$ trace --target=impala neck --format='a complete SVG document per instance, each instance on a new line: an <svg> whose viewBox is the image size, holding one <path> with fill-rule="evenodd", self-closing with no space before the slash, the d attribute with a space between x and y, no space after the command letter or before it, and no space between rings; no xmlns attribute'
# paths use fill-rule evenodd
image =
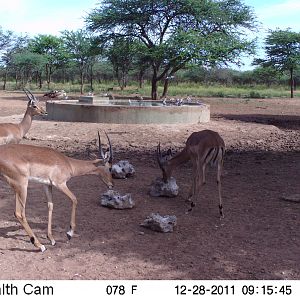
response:
<svg viewBox="0 0 300 300"><path fill-rule="evenodd" d="M21 129L22 137L29 131L29 130L31 126L32 122L32 115L30 111L30 107L29 109L28 107L23 118L19 125L20 131Z"/></svg>
<svg viewBox="0 0 300 300"><path fill-rule="evenodd" d="M166 163L163 174L164 180L168 180L171 176L174 169L175 168L181 164L184 163L190 159L188 154L187 153L186 146L181 152L177 154L168 161Z"/></svg>
<svg viewBox="0 0 300 300"><path fill-rule="evenodd" d="M94 164L98 161L97 160L93 161L86 161L77 159L69 158L68 158L70 163L71 163L73 174L74 177L77 176L92 174L97 174L99 173L98 169L100 169Z"/></svg>

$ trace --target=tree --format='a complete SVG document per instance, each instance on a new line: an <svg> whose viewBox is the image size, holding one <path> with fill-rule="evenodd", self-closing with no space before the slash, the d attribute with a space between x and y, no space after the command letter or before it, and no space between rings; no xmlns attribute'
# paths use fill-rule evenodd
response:
<svg viewBox="0 0 300 300"><path fill-rule="evenodd" d="M50 84L52 80L52 75L56 67L60 65L60 61L65 57L64 52L62 39L52 35L43 35L41 34L36 37L30 42L29 47L30 51L37 54L44 55L47 62L45 65L46 75L46 79L49 90Z"/></svg>
<svg viewBox="0 0 300 300"><path fill-rule="evenodd" d="M29 39L28 36L17 36L11 32L9 31L5 36L4 34L5 40L5 44L3 41L1 50L0 64L4 66L4 71L3 90L7 89L6 88L6 85L8 74L10 70L13 71L13 57L16 53L20 53L22 51L27 47Z"/></svg>
<svg viewBox="0 0 300 300"><path fill-rule="evenodd" d="M253 30L255 26L255 20L252 10L238 0L118 0L104 0L99 8L94 9L88 16L86 20L88 30L99 33L99 39L105 44L123 36L140 41L145 45L142 55L149 61L152 69L152 88L151 95L152 99L158 99L157 87L160 80L169 78L192 61L204 65L211 65L229 62L239 63L239 56L242 51L253 53L254 41L247 41L247 30Z"/></svg>
<svg viewBox="0 0 300 300"><path fill-rule="evenodd" d="M109 60L113 66L119 85L122 91L127 85L128 75L129 70L133 67L135 44L131 39L127 39L122 37L115 39L113 43L107 53Z"/></svg>
<svg viewBox="0 0 300 300"><path fill-rule="evenodd" d="M285 30L275 29L277 30L270 30L268 35L265 40L266 47L265 45L266 59L256 59L253 64L260 65L263 67L272 67L278 70L283 71L289 71L290 77L290 88L291 98L295 97L294 96L294 73L295 69L299 66L300 62L300 33L293 32L289 29Z"/></svg>
<svg viewBox="0 0 300 300"><path fill-rule="evenodd" d="M96 55L92 37L84 30L70 31L66 30L62 32L62 38L64 42L65 47L68 51L71 59L72 59L79 65L80 76L81 94L83 94L84 78L84 73L88 63L92 63L91 58Z"/></svg>
<svg viewBox="0 0 300 300"><path fill-rule="evenodd" d="M7 46L9 46L12 40L12 32L10 31L4 31L0 25L0 51L4 50Z"/></svg>
<svg viewBox="0 0 300 300"><path fill-rule="evenodd" d="M7 66L8 62L8 58L7 56L9 52L12 47L14 38L12 32L10 31L4 32L0 25L0 54L2 54L0 58L0 66L3 66L4 72L4 77L3 90L7 89L6 88L6 85L8 70Z"/></svg>
<svg viewBox="0 0 300 300"><path fill-rule="evenodd" d="M44 55L27 51L23 51L12 55L12 64L17 72L19 73L19 78L20 76L22 86L25 86L28 81L29 83L32 79L35 72L37 76L37 78L41 78L41 71L44 67L47 62L47 61ZM16 85L18 85L18 76L16 73Z"/></svg>

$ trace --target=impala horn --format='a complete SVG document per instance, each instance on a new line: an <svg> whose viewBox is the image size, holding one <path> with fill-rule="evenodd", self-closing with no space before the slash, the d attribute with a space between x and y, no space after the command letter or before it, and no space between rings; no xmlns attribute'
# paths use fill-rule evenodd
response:
<svg viewBox="0 0 300 300"><path fill-rule="evenodd" d="M98 134L99 150L99 157L104 160L105 164L107 162L110 164L112 164L113 156L112 148L110 139L106 132L105 133L108 140L109 146L108 150L104 153L101 142L100 134L98 130Z"/></svg>
<svg viewBox="0 0 300 300"><path fill-rule="evenodd" d="M24 88L23 89L26 95L29 100L29 102L30 104L34 102L37 103L38 101L37 99L28 89Z"/></svg>
<svg viewBox="0 0 300 300"><path fill-rule="evenodd" d="M156 154L158 155L156 155L159 166L163 171L163 166L161 161L162 155L161 157L160 143L159 141L157 148L157 150Z"/></svg>

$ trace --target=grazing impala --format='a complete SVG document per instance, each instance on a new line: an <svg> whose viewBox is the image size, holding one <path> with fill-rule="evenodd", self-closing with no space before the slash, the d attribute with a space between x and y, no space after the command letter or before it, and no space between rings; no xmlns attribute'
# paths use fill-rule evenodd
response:
<svg viewBox="0 0 300 300"><path fill-rule="evenodd" d="M20 142L25 135L29 130L31 126L33 116L38 115L46 115L47 113L42 107L38 105L38 100L34 97L30 91L24 89L25 92L29 100L27 106L27 108L22 121L18 124L8 123L4 123L0 124L0 145L13 143L15 144Z"/></svg>
<svg viewBox="0 0 300 300"><path fill-rule="evenodd" d="M70 229L67 233L69 239L72 237L75 229L75 218L77 202L75 195L71 192L67 186L67 181L72 177L90 174L98 175L103 182L110 188L114 187L111 173L112 159L112 150L110 141L108 137L109 149L104 153L101 146L100 136L98 132L100 158L89 161L80 160L68 157L55 150L49 148L37 146L21 144L9 144L0 146L0 173L15 192L16 202L15 215L29 236L31 242L43 252L47 249L39 241L28 224L25 213L28 182L33 181L39 182L45 184L45 190L48 203L48 237L52 245L56 245L52 233L52 213L53 209L52 194L52 187L54 186L64 193L72 202L72 207Z"/></svg>
<svg viewBox="0 0 300 300"><path fill-rule="evenodd" d="M161 155L160 144L158 144L157 151L157 156L158 162L163 174L163 179L166 183L171 176L171 175L174 168L187 161L191 160L192 164L192 186L188 198L191 204L190 212L195 205L192 199L199 194L201 186L205 184L205 172L207 164L217 165L217 181L219 196L219 208L220 216L223 217L223 210L221 192L221 176L225 151L225 143L218 133L210 130L204 130L202 131L192 133L187 140L185 148L179 153L172 157L171 151L169 149L166 155Z"/></svg>

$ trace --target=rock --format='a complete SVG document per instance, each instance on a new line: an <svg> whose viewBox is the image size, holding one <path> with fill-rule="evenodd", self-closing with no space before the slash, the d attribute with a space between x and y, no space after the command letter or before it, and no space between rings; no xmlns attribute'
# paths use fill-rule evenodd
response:
<svg viewBox="0 0 300 300"><path fill-rule="evenodd" d="M294 202L296 203L300 203L300 194L291 194L293 195L289 195L281 196L280 199L286 201Z"/></svg>
<svg viewBox="0 0 300 300"><path fill-rule="evenodd" d="M169 232L173 232L174 226L176 226L177 222L177 220L176 216L170 216L168 215L164 216L160 216L157 212L157 214L152 213L151 215L146 218L142 224L139 224L142 226L150 229L154 231L162 232L166 233Z"/></svg>
<svg viewBox="0 0 300 300"><path fill-rule="evenodd" d="M112 166L112 176L115 178L122 179L133 176L135 174L135 170L133 166L126 160L122 160Z"/></svg>
<svg viewBox="0 0 300 300"><path fill-rule="evenodd" d="M178 195L178 193L179 189L177 184L175 178L171 177L166 184L162 179L162 178L157 177L151 184L150 190L149 192L151 196L156 197L164 196L169 197L174 197Z"/></svg>
<svg viewBox="0 0 300 300"><path fill-rule="evenodd" d="M122 196L117 192L113 190L108 190L108 191L104 193L101 197L101 205L104 206L111 208L120 209L126 209L133 208L135 205L134 201L132 199L131 194L127 194L123 196Z"/></svg>

